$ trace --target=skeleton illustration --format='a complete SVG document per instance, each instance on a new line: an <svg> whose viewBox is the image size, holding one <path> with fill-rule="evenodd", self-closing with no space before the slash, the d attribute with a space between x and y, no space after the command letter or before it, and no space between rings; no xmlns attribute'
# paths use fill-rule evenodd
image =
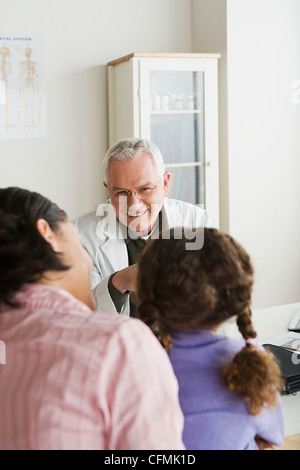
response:
<svg viewBox="0 0 300 470"><path fill-rule="evenodd" d="M8 78L11 72L11 64L7 60L10 52L7 47L0 47L0 54L2 57L0 65L1 76L0 81L1 91L0 104L5 105L5 111L4 126L9 127L8 117L9 115L9 110L8 87Z"/></svg>
<svg viewBox="0 0 300 470"><path fill-rule="evenodd" d="M20 92L23 97L24 103L25 121L25 125L30 127L35 124L34 120L38 94L38 68L37 63L31 60L31 56L32 50L28 47L24 49L26 60L19 63L19 76Z"/></svg>

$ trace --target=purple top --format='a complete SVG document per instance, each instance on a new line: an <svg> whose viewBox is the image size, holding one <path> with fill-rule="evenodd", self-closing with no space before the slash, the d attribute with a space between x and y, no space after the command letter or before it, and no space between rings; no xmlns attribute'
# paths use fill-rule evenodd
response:
<svg viewBox="0 0 300 470"><path fill-rule="evenodd" d="M219 374L220 365L231 362L233 356L245 346L245 340L216 335L212 330L197 330L180 330L172 335L173 346L169 352L170 358L179 383L179 399L185 418L185 425L183 435L183 441L188 450L208 449L258 450L255 440L256 435L278 446L282 444L284 433L284 418L280 396L278 408L266 409L262 414L254 416L249 413L245 402L242 397L228 389Z"/></svg>

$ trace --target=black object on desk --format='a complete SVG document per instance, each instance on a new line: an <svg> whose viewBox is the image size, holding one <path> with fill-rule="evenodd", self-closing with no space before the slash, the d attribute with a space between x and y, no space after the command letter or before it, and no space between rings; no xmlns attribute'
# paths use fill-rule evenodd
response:
<svg viewBox="0 0 300 470"><path fill-rule="evenodd" d="M283 379L283 387L282 394L285 395L295 394L300 391L300 352L294 351L289 350L282 347L270 344L264 344L263 347L274 355L278 362L280 367Z"/></svg>

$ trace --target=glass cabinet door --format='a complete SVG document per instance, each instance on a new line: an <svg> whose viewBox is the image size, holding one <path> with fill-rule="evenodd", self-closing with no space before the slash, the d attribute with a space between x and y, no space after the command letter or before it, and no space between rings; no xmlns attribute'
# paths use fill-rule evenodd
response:
<svg viewBox="0 0 300 470"><path fill-rule="evenodd" d="M157 144L161 151L166 165L166 170L170 172L172 176L169 193L169 197L205 206L205 158L204 135L204 72L198 71L181 71L151 70L150 75L150 105L150 139Z"/></svg>

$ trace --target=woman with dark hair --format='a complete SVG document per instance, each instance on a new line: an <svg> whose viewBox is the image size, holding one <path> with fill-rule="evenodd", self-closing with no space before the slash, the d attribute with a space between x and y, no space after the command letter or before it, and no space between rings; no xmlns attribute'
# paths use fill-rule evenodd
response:
<svg viewBox="0 0 300 470"><path fill-rule="evenodd" d="M256 449L271 445L281 445L284 431L283 411L279 395L282 386L279 367L270 355L255 342L256 333L252 324L250 307L253 282L253 268L248 254L232 237L217 230L204 228L204 246L199 250L186 249L191 245L192 237L183 230L172 231L169 239L152 240L146 248L139 263L137 290L139 306L139 316L151 329L168 352L179 383L179 398L185 418L183 440L187 449ZM217 334L220 324L234 316L243 339L233 339Z"/></svg>
<svg viewBox="0 0 300 470"><path fill-rule="evenodd" d="M8 305L14 304L13 297L24 284L33 283L59 285L67 290L77 298L87 304L90 308L94 308L94 303L90 290L90 283L89 276L91 261L89 256L82 246L73 225L69 222L66 213L50 201L39 194L18 188L0 189L0 267L1 271L0 294L0 301Z"/></svg>
<svg viewBox="0 0 300 470"><path fill-rule="evenodd" d="M94 312L94 303L91 292L91 277L92 261L80 241L78 233L63 211L41 195L17 188L0 189L0 341L5 347L5 364L0 364L0 450L103 449L183 449L182 438L183 418L178 401L178 385L166 353L146 326L138 320L116 315Z"/></svg>

